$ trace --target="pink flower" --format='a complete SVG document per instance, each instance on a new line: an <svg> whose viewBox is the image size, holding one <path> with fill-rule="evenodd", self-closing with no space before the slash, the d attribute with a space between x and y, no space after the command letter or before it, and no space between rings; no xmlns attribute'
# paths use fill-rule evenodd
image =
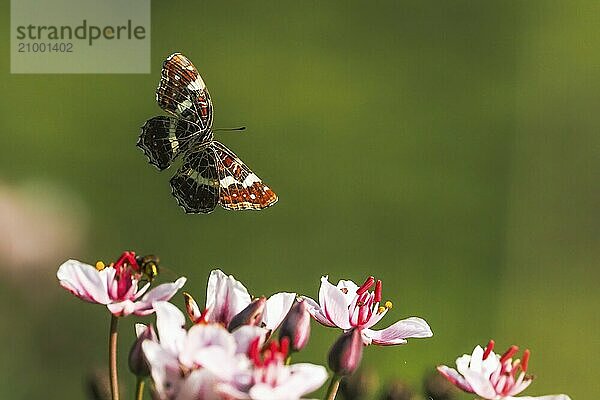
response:
<svg viewBox="0 0 600 400"><path fill-rule="evenodd" d="M135 256L132 252L126 252L117 263L105 267L102 263L98 263L98 268L73 260L68 260L60 266L57 275L61 285L79 298L88 302L106 305L110 312L116 316L124 316L132 314L141 316L148 315L154 312L152 302L170 300L175 294L186 282L186 278L182 277L172 283L161 284L148 291L150 282L138 289L138 283L141 277L140 270L136 269Z"/></svg>
<svg viewBox="0 0 600 400"><path fill-rule="evenodd" d="M310 313L321 324L330 327L337 327L347 331L358 328L362 334L363 344L368 345L372 343L378 345L395 345L407 343L406 338L420 338L431 337L433 334L427 322L421 318L413 317L401 320L382 330L369 329L382 319L392 306L391 302L387 301L381 306L382 294L382 284L380 280L375 281L374 277L369 277L361 287L349 280L342 280L335 286L328 282L328 277L321 277L321 284L319 292L319 303L309 298L305 298ZM375 285L374 292L368 291Z"/></svg>
<svg viewBox="0 0 600 400"><path fill-rule="evenodd" d="M221 399L217 389L217 384L238 379L244 381L245 369L248 362L243 352L247 350L249 343L264 334L264 330L254 326L247 330L238 330L237 336L230 333L220 324L196 324L188 331L184 328L185 317L175 306L167 302L158 302L154 304L157 316L156 325L159 341L145 340L142 345L143 351L149 365L154 384L154 389L159 399L165 400L178 399Z"/></svg>
<svg viewBox="0 0 600 400"><path fill-rule="evenodd" d="M186 296L186 305L191 319L195 322L201 321L220 323L227 328L235 316L251 305L252 299L246 288L231 275L227 276L220 270L213 270L210 274L207 289L205 312L201 313L196 303L190 296ZM296 297L295 293L282 292L273 295L266 300L259 325L274 331L281 323L290 309Z"/></svg>
<svg viewBox="0 0 600 400"><path fill-rule="evenodd" d="M463 391L470 393L475 393L482 398L488 400L511 400L531 384L533 377L526 375L530 353L529 350L525 350L522 359L512 359L518 350L518 346L512 346L501 356L493 352L494 342L492 339L485 350L477 345L470 356L466 354L456 360L457 370L441 365L437 367L438 371L452 383ZM569 396L561 394L536 397L519 397L520 400L534 399L541 400L570 400Z"/></svg>
<svg viewBox="0 0 600 400"><path fill-rule="evenodd" d="M267 400L297 400L303 394L316 389L326 380L327 375L324 368L307 364L283 365L287 350L285 345L281 346L272 343L266 350L262 351L266 329L249 325L241 326L231 334L220 323L196 323L187 331L183 326L185 322L183 314L172 304L165 302L154 303L159 341L147 340L143 342L142 348L150 366L156 398L162 400L231 400L244 399Z"/></svg>

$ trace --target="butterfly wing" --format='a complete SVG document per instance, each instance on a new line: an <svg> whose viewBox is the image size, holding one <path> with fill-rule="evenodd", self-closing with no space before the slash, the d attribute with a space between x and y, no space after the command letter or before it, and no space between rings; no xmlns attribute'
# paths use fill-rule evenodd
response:
<svg viewBox="0 0 600 400"><path fill-rule="evenodd" d="M201 127L193 122L173 117L165 116L157 116L146 121L142 129L137 145L144 153L147 157L150 163L156 166L159 170L163 170L169 167L177 156L188 151L192 143L199 143L201 146L208 143L212 140L212 131L202 131Z"/></svg>
<svg viewBox="0 0 600 400"><path fill-rule="evenodd" d="M188 58L179 53L174 53L166 59L163 65L160 82L156 92L157 101L160 107L173 115L183 119L195 122L203 131L212 128L213 113L212 104L209 93L204 82L195 67Z"/></svg>
<svg viewBox="0 0 600 400"><path fill-rule="evenodd" d="M219 179L217 169L217 161L211 145L203 150L190 153L186 156L183 164L170 181L172 192L178 203L187 213L211 213L219 202Z"/></svg>
<svg viewBox="0 0 600 400"><path fill-rule="evenodd" d="M220 190L220 194L219 203L223 208L231 210L245 210L250 209L259 210L270 206L276 203L278 199L276 194L267 186L263 183L259 177L255 174L229 149L221 143L217 141L213 141L209 148L213 148L216 159Z"/></svg>

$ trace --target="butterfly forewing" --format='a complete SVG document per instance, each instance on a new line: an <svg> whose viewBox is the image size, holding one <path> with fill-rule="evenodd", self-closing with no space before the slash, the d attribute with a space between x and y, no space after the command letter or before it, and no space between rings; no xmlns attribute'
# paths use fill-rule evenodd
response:
<svg viewBox="0 0 600 400"><path fill-rule="evenodd" d="M184 163L170 181L173 194L180 206L184 209L186 213L211 213L219 202L219 178L217 170L217 162L212 146L211 146L202 151L193 152L187 155Z"/></svg>
<svg viewBox="0 0 600 400"><path fill-rule="evenodd" d="M170 113L181 118L192 121L198 124L202 130L210 129L212 125L213 112L212 111L212 103L204 82L193 64L183 55L179 53L174 53L165 60L161 74L161 79L158 87L156 93L157 102L161 108Z"/></svg>
<svg viewBox="0 0 600 400"><path fill-rule="evenodd" d="M255 174L229 149L218 141L213 141L211 146L214 150L216 157L220 189L220 198L219 202L223 208L232 210L263 209L276 203L278 199L275 193L267 186L263 183L259 177Z"/></svg>
<svg viewBox="0 0 600 400"><path fill-rule="evenodd" d="M204 131L196 124L192 122L174 117L164 116L158 116L147 120L142 128L141 134L136 145L144 152L150 163L156 166L159 170L163 170L169 167L178 155L188 152L193 144L197 147L201 147L211 142L213 134L210 130Z"/></svg>

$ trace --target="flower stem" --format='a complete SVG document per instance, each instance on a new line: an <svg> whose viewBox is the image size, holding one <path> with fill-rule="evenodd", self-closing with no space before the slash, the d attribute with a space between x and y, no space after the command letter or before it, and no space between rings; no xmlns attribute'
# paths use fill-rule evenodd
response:
<svg viewBox="0 0 600 400"><path fill-rule="evenodd" d="M142 400L143 398L144 389L145 381L143 377L138 377L137 380L136 391L136 395L135 399L138 400Z"/></svg>
<svg viewBox="0 0 600 400"><path fill-rule="evenodd" d="M342 376L335 374L332 377L331 381L326 394L325 400L334 400L336 396Z"/></svg>
<svg viewBox="0 0 600 400"><path fill-rule="evenodd" d="M112 400L119 400L118 378L117 371L117 337L118 317L111 315L111 319L109 339L109 369L110 381Z"/></svg>

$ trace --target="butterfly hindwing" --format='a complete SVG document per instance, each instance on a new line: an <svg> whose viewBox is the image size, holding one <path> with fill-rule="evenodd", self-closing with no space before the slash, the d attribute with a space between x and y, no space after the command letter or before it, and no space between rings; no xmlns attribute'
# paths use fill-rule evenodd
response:
<svg viewBox="0 0 600 400"><path fill-rule="evenodd" d="M170 182L173 194L180 206L184 209L186 213L209 213L213 211L219 202L219 179L217 171L217 161L211 145L204 150L190 153L186 157L183 164L171 179Z"/></svg>
<svg viewBox="0 0 600 400"><path fill-rule="evenodd" d="M199 125L202 130L211 129L213 116L212 105L209 93L204 82L195 67L188 58L179 53L174 53L165 60L161 74L161 79L158 87L156 91L156 98L160 107L171 114L184 119L192 121Z"/></svg>
<svg viewBox="0 0 600 400"><path fill-rule="evenodd" d="M229 149L221 143L217 141L213 141L211 146L214 150L216 157L220 189L220 198L219 203L223 208L233 210L245 210L250 209L259 210L270 206L276 203L278 199L276 194L267 186L263 183L259 177L255 174Z"/></svg>
<svg viewBox="0 0 600 400"><path fill-rule="evenodd" d="M147 157L150 163L154 165L160 170L168 168L177 156L188 151L192 143L196 144L209 143L212 139L212 131L202 131L200 127L195 123L174 117L164 116L158 116L147 120L143 126L137 145L144 153Z"/></svg>

